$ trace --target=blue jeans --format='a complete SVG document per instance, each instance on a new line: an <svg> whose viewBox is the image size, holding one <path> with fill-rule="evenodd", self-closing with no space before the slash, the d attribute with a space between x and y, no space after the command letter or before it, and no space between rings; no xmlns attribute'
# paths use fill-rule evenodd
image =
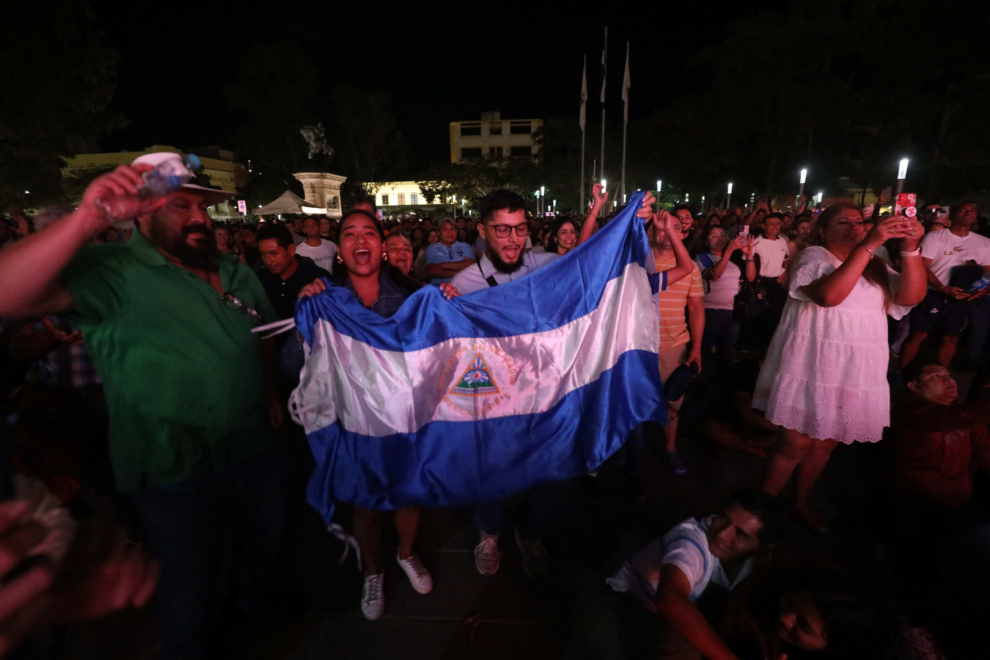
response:
<svg viewBox="0 0 990 660"><path fill-rule="evenodd" d="M716 348L716 364L719 371L724 371L729 365L738 343L740 334L740 323L735 319L733 310L720 310L705 308L705 325L702 342L702 355L707 358L711 354L712 348Z"/></svg>
<svg viewBox="0 0 990 660"><path fill-rule="evenodd" d="M966 359L975 363L981 359L985 343L990 332L990 296L967 304L968 318L969 323L966 344Z"/></svg>
<svg viewBox="0 0 990 660"><path fill-rule="evenodd" d="M157 614L167 658L199 659L207 657L207 648L217 624L220 596L220 577L223 573L225 539L231 537L234 561L230 564L234 602L243 614L253 614L262 602L262 590L276 560L283 527L283 509L280 491L281 473L272 451L234 464L224 473L208 471L174 484L146 488L134 494L134 501L145 527L151 555L161 563L162 571L157 590Z"/></svg>
<svg viewBox="0 0 990 660"><path fill-rule="evenodd" d="M523 510L520 520L520 533L527 538L539 538L549 527L557 516L560 509L560 497L561 481L548 481L540 484L524 492L508 498L477 504L475 510L475 524L481 532L487 535L500 534L503 528L507 512L517 501L522 500Z"/></svg>

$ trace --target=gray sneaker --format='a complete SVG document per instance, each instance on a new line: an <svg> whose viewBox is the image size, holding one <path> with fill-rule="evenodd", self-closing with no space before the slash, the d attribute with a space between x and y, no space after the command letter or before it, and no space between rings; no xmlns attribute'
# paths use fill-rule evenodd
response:
<svg viewBox="0 0 990 660"><path fill-rule="evenodd" d="M487 535L482 533L480 542L475 549L475 561L477 570L483 575L494 575L498 570L500 563L500 554L498 548L499 535Z"/></svg>
<svg viewBox="0 0 990 660"><path fill-rule="evenodd" d="M538 579L547 573L547 553L539 538L529 539L522 536L519 527L516 527L514 531L515 539L523 558L523 569L527 576L534 580Z"/></svg>

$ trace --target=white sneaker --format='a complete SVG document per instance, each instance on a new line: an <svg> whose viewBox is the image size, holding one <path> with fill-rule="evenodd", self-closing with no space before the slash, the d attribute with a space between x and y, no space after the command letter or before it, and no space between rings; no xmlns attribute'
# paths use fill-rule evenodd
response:
<svg viewBox="0 0 990 660"><path fill-rule="evenodd" d="M384 573L372 575L366 575L362 592L361 606L362 612L366 619L371 620L376 620L381 617L384 611L384 604L383 583Z"/></svg>
<svg viewBox="0 0 990 660"><path fill-rule="evenodd" d="M476 564L477 570L483 575L492 575L496 573L499 567L500 561L500 554L498 548L499 535L490 535L481 534L481 543L475 548Z"/></svg>
<svg viewBox="0 0 990 660"><path fill-rule="evenodd" d="M414 590L420 594L427 594L432 590L433 584L431 575L417 556L414 554L406 559L402 559L397 554L397 560L407 576Z"/></svg>

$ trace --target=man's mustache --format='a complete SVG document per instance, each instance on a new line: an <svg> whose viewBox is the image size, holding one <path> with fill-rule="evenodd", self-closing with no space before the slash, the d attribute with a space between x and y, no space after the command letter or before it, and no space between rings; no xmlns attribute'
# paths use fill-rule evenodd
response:
<svg viewBox="0 0 990 660"><path fill-rule="evenodd" d="M205 225L191 225L183 228L182 232L184 237L187 237L196 234L208 235L209 232Z"/></svg>

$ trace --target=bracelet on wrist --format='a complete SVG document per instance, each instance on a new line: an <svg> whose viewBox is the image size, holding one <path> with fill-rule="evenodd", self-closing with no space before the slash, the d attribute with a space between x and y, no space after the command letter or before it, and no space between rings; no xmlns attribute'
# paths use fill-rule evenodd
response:
<svg viewBox="0 0 990 660"><path fill-rule="evenodd" d="M912 251L901 251L900 254L901 257L910 257L921 256L921 248L916 248Z"/></svg>

